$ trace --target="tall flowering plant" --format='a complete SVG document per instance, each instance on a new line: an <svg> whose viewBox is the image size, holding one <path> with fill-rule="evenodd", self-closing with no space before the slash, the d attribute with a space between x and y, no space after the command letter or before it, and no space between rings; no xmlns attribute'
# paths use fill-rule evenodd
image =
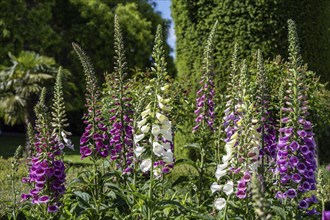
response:
<svg viewBox="0 0 330 220"><path fill-rule="evenodd" d="M151 101L147 105L141 114L140 119L136 124L136 128L134 136L135 152L136 157L141 161L140 166L141 171L144 172L150 171L150 175L153 177L159 177L164 173L168 173L173 166L174 157L173 154L173 140L172 125L167 115L171 110L169 104L171 100L168 96L169 85L166 81L167 76L166 67L166 63L164 57L164 50L162 44L162 30L161 26L158 26L155 40L155 44L152 55L154 61L154 65L151 69L155 78L151 79L152 85L148 86Z"/></svg>
<svg viewBox="0 0 330 220"><path fill-rule="evenodd" d="M151 69L153 78L150 80L151 85L147 87L149 92L150 100L138 119L134 132L134 152L139 164L139 170L145 174L150 173L149 186L149 190L147 196L147 209L146 218L151 220L154 210L158 207L153 207L154 191L155 185L155 180L162 178L163 175L170 172L173 167L174 159L173 139L172 124L168 116L171 111L169 104L172 100L168 97L170 86L166 81L168 77L166 69L166 62L164 56L164 52L162 38L162 29L160 24L157 29L152 56L154 63Z"/></svg>
<svg viewBox="0 0 330 220"><path fill-rule="evenodd" d="M116 167L124 174L131 174L134 168L133 153L133 125L132 114L133 114L131 101L126 84L127 72L127 67L122 36L117 15L115 16L114 25L115 29L114 40L115 38L114 47L115 55L114 72L112 76L108 76L107 86L110 87L111 99L105 101L108 101L105 113L103 114L107 115L109 121L104 123L109 124L109 129L110 139L109 143L110 153L110 160L116 162Z"/></svg>
<svg viewBox="0 0 330 220"><path fill-rule="evenodd" d="M308 88L305 82L305 73L300 54L295 24L292 20L288 20L289 28L289 66L286 83L286 87L284 99L283 116L281 119L282 126L279 130L280 134L277 146L277 159L276 157L279 190L276 195L277 198L291 200L295 202L302 213L312 214L316 214L316 209L311 206L318 202L315 196L307 197L303 194L316 189L316 172L317 168L316 157L316 144L314 138L314 134L312 131L312 123L308 119L308 105L307 94Z"/></svg>
<svg viewBox="0 0 330 220"><path fill-rule="evenodd" d="M97 88L97 83L93 67L89 60L89 58L86 54L77 44L73 43L73 47L80 60L84 70L86 82L86 102L85 106L87 109L87 113L85 113L83 119L84 124L86 124L85 131L81 137L80 142L80 148L81 160L89 156L94 162L101 158L106 158L109 154L109 142L108 129L105 124L101 113L100 104L100 96L99 92Z"/></svg>
<svg viewBox="0 0 330 220"><path fill-rule="evenodd" d="M51 125L53 129L53 134L58 142L61 149L62 150L63 150L65 146L73 150L74 146L69 138L71 134L70 132L65 129L69 126L69 124L66 115L64 100L63 93L63 85L62 87L63 76L61 67L60 67L57 74L56 81L54 87L54 95L52 109L52 116Z"/></svg>
<svg viewBox="0 0 330 220"><path fill-rule="evenodd" d="M259 114L260 126L258 130L261 135L260 157L261 163L261 173L263 176L266 168L268 172L269 171L274 171L274 167L276 158L276 134L275 121L273 117L272 107L270 101L271 101L270 92L270 88L271 86L268 77L268 73L265 71L263 58L260 50L258 50L257 55L257 72L255 84L257 88L256 91L256 108Z"/></svg>
<svg viewBox="0 0 330 220"><path fill-rule="evenodd" d="M207 185L208 179L206 178L207 168L209 166L208 162L215 160L215 150L213 146L210 146L212 142L212 137L214 133L215 129L214 125L215 115L215 106L214 99L215 95L214 72L214 66L212 54L213 48L213 43L216 30L218 25L218 21L216 21L207 39L206 44L204 48L203 61L202 73L201 78L199 83L200 87L196 94L196 108L194 112L195 116L195 125L192 130L194 137L196 143L193 148L198 151L198 160L193 162L196 169L198 173L198 178L196 181L197 190L196 188L197 202L198 204L202 204L206 198L207 191L205 186Z"/></svg>
<svg viewBox="0 0 330 220"><path fill-rule="evenodd" d="M34 149L32 157L28 176L23 178L22 181L30 184L34 188L27 194L22 194L22 200L32 199L32 204L42 205L40 207L46 207L41 209L41 213L43 213L44 217L48 215L47 213L57 212L60 204L60 200L65 191L65 168L62 158L61 160L62 147L56 136L52 134L51 130L49 117L45 103L45 97L46 91L44 88L41 93L39 101L35 108L36 118L37 116L35 132L36 131L34 142Z"/></svg>
<svg viewBox="0 0 330 220"><path fill-rule="evenodd" d="M252 173L256 172L259 165L258 159L259 153L260 135L257 130L259 126L253 100L251 96L251 87L248 76L247 67L244 60L241 67L240 73L238 79L234 75L232 79L237 79L238 83L236 83L237 95L232 94L227 97L232 98L227 101L227 109L225 110L224 123L226 136L225 141L225 147L226 153L222 158L222 163L218 163L215 175L217 180L211 186L211 192L222 196L215 199L214 205L217 210L224 210L223 214L225 218L227 214L228 204L231 194L236 193L236 198L240 199L244 199L248 197L248 193L251 187L251 179ZM236 67L236 51L234 52L233 73L235 73ZM227 195L227 199L223 198L223 193ZM246 206L246 211L250 208Z"/></svg>

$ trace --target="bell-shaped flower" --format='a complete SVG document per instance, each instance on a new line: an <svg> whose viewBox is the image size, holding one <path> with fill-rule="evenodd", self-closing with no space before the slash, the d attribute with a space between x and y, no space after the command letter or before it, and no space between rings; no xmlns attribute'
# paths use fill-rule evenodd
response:
<svg viewBox="0 0 330 220"><path fill-rule="evenodd" d="M145 148L143 147L136 147L134 151L134 152L137 158L138 157L145 151Z"/></svg>
<svg viewBox="0 0 330 220"><path fill-rule="evenodd" d="M164 150L163 146L157 142L153 142L153 153L157 156L161 156L163 154Z"/></svg>
<svg viewBox="0 0 330 220"><path fill-rule="evenodd" d="M169 121L167 117L164 115L160 113L156 113L156 117L162 125L163 124L164 124Z"/></svg>
<svg viewBox="0 0 330 220"><path fill-rule="evenodd" d="M221 210L224 208L225 208L226 204L226 200L223 198L218 198L214 201L214 205L216 209L220 211Z"/></svg>
<svg viewBox="0 0 330 220"><path fill-rule="evenodd" d="M151 111L150 108L147 108L146 110L141 113L142 118L144 118L149 115L150 115Z"/></svg>
<svg viewBox="0 0 330 220"><path fill-rule="evenodd" d="M141 167L142 172L146 172L150 170L152 163L151 159L149 158L147 159L146 159L141 162L140 169Z"/></svg>
<svg viewBox="0 0 330 220"><path fill-rule="evenodd" d="M170 150L171 148L171 144L169 143L164 143L163 146L165 150Z"/></svg>
<svg viewBox="0 0 330 220"><path fill-rule="evenodd" d="M217 169L215 175L218 181L222 176L226 175L227 171L225 170L228 165L229 164L226 163L222 164L221 165L219 164L217 165Z"/></svg>
<svg viewBox="0 0 330 220"><path fill-rule="evenodd" d="M142 134L143 133L148 133L150 129L150 126L149 125L145 125L141 127Z"/></svg>
<svg viewBox="0 0 330 220"><path fill-rule="evenodd" d="M171 109L171 107L166 106L160 102L158 104L160 108L161 109L165 111L170 111Z"/></svg>
<svg viewBox="0 0 330 220"><path fill-rule="evenodd" d="M162 158L164 162L171 163L173 162L173 152L171 151L167 151L163 153L163 157Z"/></svg>
<svg viewBox="0 0 330 220"><path fill-rule="evenodd" d="M213 182L210 188L212 192L212 194L217 191L220 191L221 190L223 186L219 185L215 182Z"/></svg>
<svg viewBox="0 0 330 220"><path fill-rule="evenodd" d="M145 136L145 134L142 134L138 135L134 134L134 142L135 144L142 140Z"/></svg>
<svg viewBox="0 0 330 220"><path fill-rule="evenodd" d="M160 126L158 124L154 124L153 123L151 132L154 136L158 136L158 133L159 135L161 128L160 130Z"/></svg>
<svg viewBox="0 0 330 220"><path fill-rule="evenodd" d="M144 125L146 124L147 120L147 118L144 118L144 119L138 122L137 123L137 127L140 128Z"/></svg>
<svg viewBox="0 0 330 220"><path fill-rule="evenodd" d="M223 186L223 190L226 194L228 196L232 194L234 190L233 185L233 181L229 181Z"/></svg>
<svg viewBox="0 0 330 220"><path fill-rule="evenodd" d="M232 158L232 154L226 154L228 155L224 155L222 158L222 162L224 163L228 163L231 158Z"/></svg>
<svg viewBox="0 0 330 220"><path fill-rule="evenodd" d="M162 131L160 131L164 138L168 141L172 142L173 140L172 131L169 129L166 130L162 129L160 130Z"/></svg>
<svg viewBox="0 0 330 220"><path fill-rule="evenodd" d="M236 139L234 139L226 143L225 148L228 155L232 153L233 146L235 145L236 141Z"/></svg>

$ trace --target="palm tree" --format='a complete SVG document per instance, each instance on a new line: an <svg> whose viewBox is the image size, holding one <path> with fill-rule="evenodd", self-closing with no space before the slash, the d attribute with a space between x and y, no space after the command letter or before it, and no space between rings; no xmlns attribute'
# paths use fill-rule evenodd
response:
<svg viewBox="0 0 330 220"><path fill-rule="evenodd" d="M27 129L27 125L33 115L33 107L37 100L37 97L45 83L54 78L53 77L56 73L55 63L54 59L45 56L41 56L34 52L28 51L22 51L17 58L9 52L12 65L7 67L0 67L0 115L4 120L5 124L13 125L15 124L24 123Z"/></svg>

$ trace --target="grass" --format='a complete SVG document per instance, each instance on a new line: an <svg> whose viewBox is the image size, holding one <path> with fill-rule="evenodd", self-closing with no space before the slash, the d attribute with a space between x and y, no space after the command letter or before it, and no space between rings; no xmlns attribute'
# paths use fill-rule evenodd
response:
<svg viewBox="0 0 330 220"><path fill-rule="evenodd" d="M20 145L24 146L25 144L25 135L23 134L2 134L4 135L0 135L0 157L6 159L13 156L17 147ZM83 160L81 160L79 149L79 141L80 137L76 136L72 136L71 139L75 147L75 150L73 151L69 149L68 148L64 149L65 154L64 159L66 162L79 165L80 164L91 164L92 162L87 158Z"/></svg>

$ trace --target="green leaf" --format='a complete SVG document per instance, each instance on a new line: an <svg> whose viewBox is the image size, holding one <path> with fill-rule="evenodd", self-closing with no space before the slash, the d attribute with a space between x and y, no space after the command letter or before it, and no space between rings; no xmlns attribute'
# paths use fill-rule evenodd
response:
<svg viewBox="0 0 330 220"><path fill-rule="evenodd" d="M189 180L191 179L187 176L181 176L175 180L172 184L172 188L173 187L177 185L183 183L191 181Z"/></svg>
<svg viewBox="0 0 330 220"><path fill-rule="evenodd" d="M286 213L285 209L284 209L281 207L275 206L271 206L271 207L276 214L280 216L281 216L282 219L286 220Z"/></svg>

